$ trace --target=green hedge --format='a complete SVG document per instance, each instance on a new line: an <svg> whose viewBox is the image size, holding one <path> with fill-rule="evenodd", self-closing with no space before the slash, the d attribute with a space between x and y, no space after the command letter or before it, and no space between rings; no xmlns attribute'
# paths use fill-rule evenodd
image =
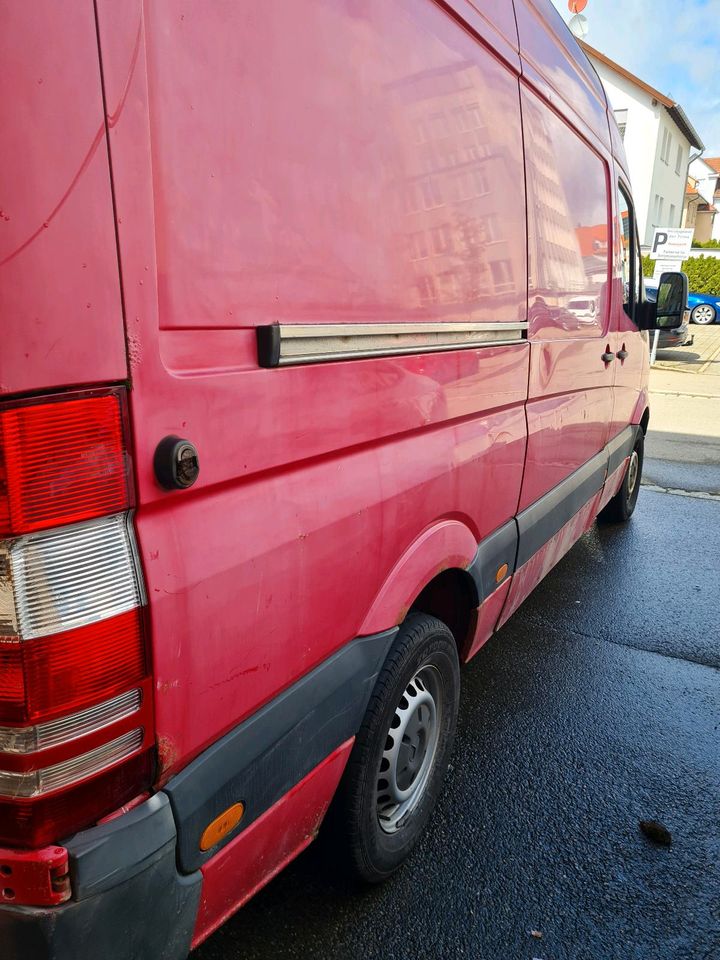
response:
<svg viewBox="0 0 720 960"><path fill-rule="evenodd" d="M720 248L720 240L712 239L704 242L693 241L692 248L703 248L716 249Z"/></svg>
<svg viewBox="0 0 720 960"><path fill-rule="evenodd" d="M702 256L692 257L682 263L682 270L687 274L689 282L689 288L691 292L708 294L720 297L720 258ZM643 258L643 272L645 277L652 277L656 263L647 256Z"/></svg>

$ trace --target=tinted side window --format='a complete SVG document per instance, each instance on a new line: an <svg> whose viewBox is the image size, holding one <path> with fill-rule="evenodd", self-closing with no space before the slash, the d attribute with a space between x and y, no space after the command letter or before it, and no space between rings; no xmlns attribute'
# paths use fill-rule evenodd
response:
<svg viewBox="0 0 720 960"><path fill-rule="evenodd" d="M609 256L608 205L608 183L606 165L566 123L528 94L523 95L527 173L529 249L529 306L530 334L546 338L601 336L605 325Z"/></svg>
<svg viewBox="0 0 720 960"><path fill-rule="evenodd" d="M632 202L623 186L619 184L617 195L617 220L615 228L616 240L616 258L623 283L623 300L625 312L633 320L635 305L641 300L641 284L642 270L637 239L634 210Z"/></svg>

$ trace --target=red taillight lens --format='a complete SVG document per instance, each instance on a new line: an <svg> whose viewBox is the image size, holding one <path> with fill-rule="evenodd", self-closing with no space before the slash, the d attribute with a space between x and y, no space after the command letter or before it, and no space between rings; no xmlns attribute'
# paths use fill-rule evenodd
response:
<svg viewBox="0 0 720 960"><path fill-rule="evenodd" d="M0 723L24 724L46 721L64 713L76 712L140 681L146 674L146 661L139 609L73 630L21 642L0 636Z"/></svg>
<svg viewBox="0 0 720 960"><path fill-rule="evenodd" d="M93 823L147 789L151 783L153 731L151 686L142 612L144 592L132 525L124 391L103 389L61 398L0 405L0 844L19 847L43 845Z"/></svg>
<svg viewBox="0 0 720 960"><path fill-rule="evenodd" d="M97 822L99 818L137 796L139 784L150 784L152 776L152 756L150 750L144 752L70 789L31 800L4 799L0 797L0 844L16 847L40 847Z"/></svg>
<svg viewBox="0 0 720 960"><path fill-rule="evenodd" d="M112 392L105 395L11 407L0 411L0 536L11 536L119 512L131 505L120 393Z"/></svg>

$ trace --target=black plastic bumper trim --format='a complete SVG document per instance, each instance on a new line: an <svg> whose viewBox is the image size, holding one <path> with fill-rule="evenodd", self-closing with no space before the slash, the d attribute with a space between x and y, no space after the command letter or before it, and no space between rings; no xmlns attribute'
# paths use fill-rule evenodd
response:
<svg viewBox="0 0 720 960"><path fill-rule="evenodd" d="M143 960L185 960L189 952L200 899L202 876L199 872L183 877L177 870L174 841L169 841L149 866L114 886L80 900L72 900L59 906L43 908L0 906L0 954L3 960ZM97 862L89 870L96 873ZM109 846L105 852L112 856Z"/></svg>
<svg viewBox="0 0 720 960"><path fill-rule="evenodd" d="M178 833L178 863L183 872L193 872L258 817L359 729L374 683L398 629L394 628L382 633L353 640L210 747L167 783L164 789L170 798ZM238 828L206 853L199 849L200 837L208 824L238 800L245 804L245 813Z"/></svg>
<svg viewBox="0 0 720 960"><path fill-rule="evenodd" d="M518 548L517 566L521 567L525 563L547 543L602 487L606 478L608 457L606 448L524 510L518 516L519 541Z"/></svg>
<svg viewBox="0 0 720 960"><path fill-rule="evenodd" d="M637 433L642 428L639 426L630 426L626 428L612 440L607 444L608 460L608 476L610 475L621 466L625 458L629 457L634 447Z"/></svg>
<svg viewBox="0 0 720 960"><path fill-rule="evenodd" d="M507 564L508 569L505 577L510 576L515 571L518 543L518 525L514 518L483 539L468 570L476 586L478 597L478 606L497 588L498 584L497 575L499 569L503 564Z"/></svg>
<svg viewBox="0 0 720 960"><path fill-rule="evenodd" d="M68 851L73 899L80 900L94 896L130 879L164 856L167 845L176 843L176 831L169 800L165 794L159 792L145 802L116 819L77 834L63 844Z"/></svg>

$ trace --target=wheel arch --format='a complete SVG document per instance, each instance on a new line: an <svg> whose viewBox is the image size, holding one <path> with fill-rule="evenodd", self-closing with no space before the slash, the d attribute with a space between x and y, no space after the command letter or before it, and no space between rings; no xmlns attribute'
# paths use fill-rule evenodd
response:
<svg viewBox="0 0 720 960"><path fill-rule="evenodd" d="M360 628L359 635L375 634L400 624L411 610L434 615L448 625L461 648L472 626L474 613L480 602L476 583L468 571L477 551L477 541L468 526L457 520L443 520L424 531L405 551L387 575Z"/></svg>

